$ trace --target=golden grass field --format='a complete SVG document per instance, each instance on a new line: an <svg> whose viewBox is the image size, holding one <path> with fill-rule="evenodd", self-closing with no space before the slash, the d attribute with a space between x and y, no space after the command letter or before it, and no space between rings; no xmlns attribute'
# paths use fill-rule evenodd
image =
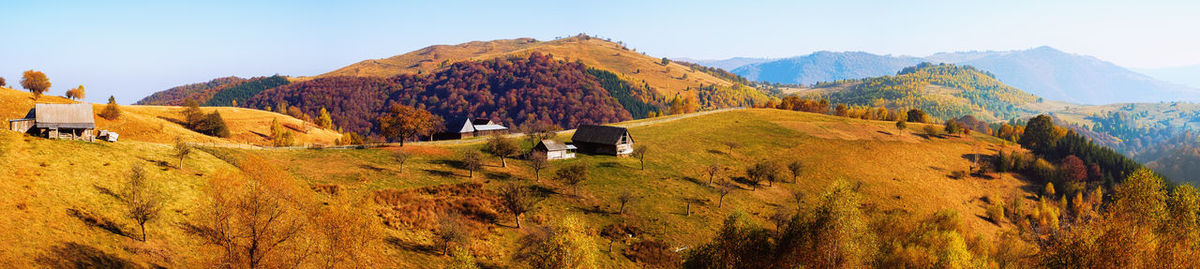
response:
<svg viewBox="0 0 1200 269"><path fill-rule="evenodd" d="M191 131L175 123L182 120L181 107L161 106L121 105L122 117L112 121L96 116L97 129L114 131L120 134L120 139L159 143L173 143L178 136L187 141L201 143L269 145L270 125L272 119L276 119L286 126L297 127L292 130L299 144L317 144L332 145L341 135L335 131L318 128L301 120L282 114L253 109L229 107L201 107L206 114L218 110L230 129L231 134L230 138L215 138ZM29 109L33 108L35 102L30 93L6 88L0 88L0 113L0 117L6 120L24 117ZM36 103L74 103L74 101L58 96L43 95ZM93 104L93 112L98 113L103 110L106 104ZM5 120L5 128L9 128Z"/></svg>
<svg viewBox="0 0 1200 269"><path fill-rule="evenodd" d="M597 38L577 36L549 41L537 41L528 38L486 41L477 41L454 45L435 45L411 52L382 59L365 60L318 76L367 76L388 77L401 74L429 73L443 67L443 62L451 63L474 60L486 60L514 55L525 55L535 52L552 55L557 59L573 61L581 61L588 66L609 71L636 85L644 81L665 96L670 97L678 93L684 96L696 96L696 89L701 85L713 85L730 86L730 82L705 73L691 70L687 67L676 63L661 66L661 60L635 51L622 49L621 45ZM311 79L301 77L294 80L302 80ZM686 91L690 87L694 90Z"/></svg>
<svg viewBox="0 0 1200 269"><path fill-rule="evenodd" d="M189 156L183 169L177 169L169 145L134 140L111 143L53 141L0 131L0 157L11 161L0 163L0 190L8 194L0 198L0 207L6 208L0 222L8 231L0 235L0 260L17 261L17 267L38 265L29 258L56 254L50 250L68 243L81 244L139 264L185 267L198 256L197 239L185 234L178 224L188 219L210 175L218 171L237 169L216 156L238 159L257 155L283 168L305 186L340 186L342 196L376 197L372 208L381 216L397 216L406 222L386 228L383 249L398 267L439 267L450 259L423 247L433 244L429 228L439 211L436 201L448 199L489 199L489 192L435 192L413 195L411 205L380 205L379 194L466 183L480 184L484 190L494 190L506 184L535 185L544 189L544 200L523 218L526 227L547 224L570 215L588 223L592 239L601 247L608 242L596 234L603 225L620 221L638 224L650 235L676 247L695 247L711 238L725 217L738 211L767 227L766 218L782 207L792 211L797 205L790 192L797 189L813 201L835 179L860 184L868 212L905 211L921 216L944 208L961 212L967 230L992 238L1003 228L984 220L984 196L996 199L1025 194L1026 183L1008 174L995 174L988 178L950 179L950 172L969 168L968 154L993 154L999 148L1016 149L995 138L977 134L960 137L929 138L911 133L920 126L913 123L908 131L897 131L891 122L857 120L818 114L768 109L749 109L722 112L630 128L636 143L649 147L645 170L639 170L636 158L580 155L576 159L554 161L538 183L522 160L510 160L507 168L499 167L499 160L489 156L485 169L469 179L466 171L450 166L461 152L481 148L481 143L445 146L411 145L402 147L354 150L314 149L281 150L209 149ZM91 226L67 213L70 208L105 217L130 229L134 224L121 216L120 205L102 190L116 188L135 162L154 168L152 176L171 196L163 219L148 224L149 242L141 242ZM745 185L725 198L723 207L717 208L717 196L700 169L714 163L726 168L720 177L743 177L745 167L760 160L784 162L799 160L806 166L796 183L778 183L752 191ZM474 239L469 247L482 265L511 265L518 238L529 230L512 228L513 216L500 212L494 222L481 223L472 231ZM571 187L550 178L555 168L582 162L590 168L590 178L579 186L579 196L571 195ZM613 251L600 253L602 267L638 267L619 253L626 247L618 242ZM615 196L625 190L640 196L622 215L616 214ZM396 150L415 155L402 169L391 157ZM687 200L697 200L689 217L684 215ZM731 150L723 142L735 142L741 145ZM138 113L159 114L152 107ZM312 197L328 197L325 193L311 192Z"/></svg>

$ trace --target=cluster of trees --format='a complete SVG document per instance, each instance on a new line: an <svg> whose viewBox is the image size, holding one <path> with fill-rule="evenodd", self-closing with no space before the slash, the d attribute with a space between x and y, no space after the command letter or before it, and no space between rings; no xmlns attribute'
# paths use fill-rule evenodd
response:
<svg viewBox="0 0 1200 269"><path fill-rule="evenodd" d="M493 119L510 126L541 122L553 124L566 128L584 124L598 124L632 119L630 113L590 74L582 63L554 60L551 56L538 53L532 53L525 57L497 58L493 60L455 63L440 71L424 75L404 75L388 78L342 77L321 78L274 88L262 92L246 102L252 107L271 106L278 103L287 102L310 114L316 114L320 108L327 108L332 116L332 120L348 132L373 133L380 131L374 120L383 115L387 109L397 104L425 110L442 117L457 117L468 116Z"/></svg>
<svg viewBox="0 0 1200 269"><path fill-rule="evenodd" d="M98 115L103 118L111 121L119 119L121 115L121 112L119 106L116 102L114 96L110 96L107 103L105 107Z"/></svg>
<svg viewBox="0 0 1200 269"><path fill-rule="evenodd" d="M639 87L634 86L610 72L598 69L588 68L587 73L595 78L605 90L620 103L623 108L631 114L634 118L639 119L658 114L662 109L663 97L646 84Z"/></svg>
<svg viewBox="0 0 1200 269"><path fill-rule="evenodd" d="M80 100L86 97L86 95L85 90L83 85L79 85L78 87L70 89L65 92L65 96L66 98L76 100Z"/></svg>
<svg viewBox="0 0 1200 269"><path fill-rule="evenodd" d="M707 85L701 85L696 89L700 108L711 109L733 107L739 107L743 106L748 107L769 102L771 98L759 90L741 83L734 83L729 86L722 86L713 84ZM685 91L690 91L693 89L689 87Z"/></svg>
<svg viewBox="0 0 1200 269"><path fill-rule="evenodd" d="M185 104L186 100L190 99L199 102L206 102L213 96L222 90L248 81L246 78L232 77L227 77L217 78L207 82L179 86L155 93L135 103L139 105L157 105L180 106Z"/></svg>
<svg viewBox="0 0 1200 269"><path fill-rule="evenodd" d="M1016 105L1035 101L1036 97L1012 87L1005 85L989 74L968 66L923 63L917 66L906 68L896 75L819 84L817 88L845 88L841 90L834 90L824 96L833 102L854 105L899 108L919 108L939 118L947 118L955 116L972 114L980 111L991 114L997 118L1014 118L1026 111ZM945 95L932 94L925 88L929 85L933 85L951 88L962 89ZM966 99L968 104L958 100L959 98Z"/></svg>
<svg viewBox="0 0 1200 269"><path fill-rule="evenodd" d="M238 106L238 104L245 104L248 99L267 89L273 88L289 84L288 78L278 75L274 75L269 77L255 77L239 83L231 84L225 87L220 87L213 90L217 91L208 99L204 101L204 106Z"/></svg>
<svg viewBox="0 0 1200 269"><path fill-rule="evenodd" d="M230 131L219 112L215 110L210 113L205 113L199 108L199 104L196 101L188 99L185 103L183 111L181 113L183 117L183 125L187 128L206 135L220 137L230 137Z"/></svg>
<svg viewBox="0 0 1200 269"><path fill-rule="evenodd" d="M1089 164L1094 163L1103 169L1103 180L1106 186L1111 187L1143 166L1135 161L1109 148L1098 145L1073 131L1057 127L1050 116L1040 115L1030 119L1026 125L1018 141L1023 147L1040 156L1049 160L1059 161L1069 156L1074 156Z"/></svg>
<svg viewBox="0 0 1200 269"><path fill-rule="evenodd" d="M731 82L750 86L751 82L741 76L717 67L710 67L698 64L688 62L676 61L674 62L689 67L690 70L702 72Z"/></svg>

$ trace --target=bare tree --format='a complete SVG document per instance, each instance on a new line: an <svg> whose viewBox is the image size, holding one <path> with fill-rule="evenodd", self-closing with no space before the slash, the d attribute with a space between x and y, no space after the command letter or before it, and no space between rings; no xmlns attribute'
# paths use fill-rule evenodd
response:
<svg viewBox="0 0 1200 269"><path fill-rule="evenodd" d="M538 201L533 196L530 190L525 187L512 184L501 187L500 192L501 203L512 215L513 213L517 229L521 227L520 216L531 209Z"/></svg>
<svg viewBox="0 0 1200 269"><path fill-rule="evenodd" d="M141 163L134 165L128 180L125 185L121 193L122 199L126 206L126 215L137 223L141 230L141 241L146 241L146 235L145 224L158 218L162 207L162 198L161 194L155 191L148 180L148 175Z"/></svg>
<svg viewBox="0 0 1200 269"><path fill-rule="evenodd" d="M749 167L746 170L747 179L752 183L752 190L756 190L757 186L764 181L768 181L768 183L772 183L777 180L779 167L777 165L771 162L765 161L761 161Z"/></svg>
<svg viewBox="0 0 1200 269"><path fill-rule="evenodd" d="M733 191L736 187L731 181L723 180L718 183L717 191L719 196L719 200L718 207L719 209L723 204L723 199Z"/></svg>
<svg viewBox="0 0 1200 269"><path fill-rule="evenodd" d="M464 221L460 214L451 212L444 214L439 218L438 225L433 232L438 245L441 246L443 255L448 255L451 247L456 245L460 247L469 243L469 232L462 223Z"/></svg>
<svg viewBox="0 0 1200 269"><path fill-rule="evenodd" d="M733 154L733 150L736 148L741 147L742 146L738 143L730 141L721 143L728 147L728 152L731 156Z"/></svg>
<svg viewBox="0 0 1200 269"><path fill-rule="evenodd" d="M806 199L806 195L803 191L796 189L798 190L792 190L791 193L792 197L797 203L798 208L802 207L805 197Z"/></svg>
<svg viewBox="0 0 1200 269"><path fill-rule="evenodd" d="M710 185L711 186L716 175L720 173L722 169L719 165L713 164L712 165L706 166L703 171L709 178L708 185Z"/></svg>
<svg viewBox="0 0 1200 269"><path fill-rule="evenodd" d="M392 156L393 159L399 166L400 173L403 173L404 169L404 166L408 160L410 160L412 156L412 154L405 152L401 150L402 151L396 151Z"/></svg>
<svg viewBox="0 0 1200 269"><path fill-rule="evenodd" d="M620 193L617 197L617 201L618 201L620 205L619 210L619 214L623 214L624 213L624 209L628 203L630 203L637 199L638 197L633 195L630 191L625 191Z"/></svg>
<svg viewBox="0 0 1200 269"><path fill-rule="evenodd" d="M639 169L644 170L645 167L644 162L646 155L649 149L644 145L640 145L634 148L632 155L639 160L641 168Z"/></svg>
<svg viewBox="0 0 1200 269"><path fill-rule="evenodd" d="M803 165L801 162L797 161L792 161L787 165L787 169L791 172L792 177L792 181L793 183L797 182L797 179L803 169Z"/></svg>
<svg viewBox="0 0 1200 269"><path fill-rule="evenodd" d="M189 143L184 141L181 136L176 139L174 146L174 155L180 159L179 163L178 168L183 170L183 162L186 156L192 153L194 148Z"/></svg>
<svg viewBox="0 0 1200 269"><path fill-rule="evenodd" d="M469 171L469 177L473 179L474 172L482 168L483 165L482 160L482 156L479 151L473 150L465 151L461 157L460 156L460 161L462 168Z"/></svg>
<svg viewBox="0 0 1200 269"><path fill-rule="evenodd" d="M546 157L546 153L538 151L532 154L529 161L528 166L534 171L535 175L535 181L540 181L540 171L541 171L549 167L549 162Z"/></svg>

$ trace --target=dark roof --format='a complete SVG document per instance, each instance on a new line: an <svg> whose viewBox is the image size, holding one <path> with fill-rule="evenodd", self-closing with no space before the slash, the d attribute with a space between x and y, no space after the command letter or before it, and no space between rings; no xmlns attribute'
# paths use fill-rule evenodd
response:
<svg viewBox="0 0 1200 269"><path fill-rule="evenodd" d="M564 143L553 140L541 140L537 148L543 148L549 151L554 151L567 150L568 146Z"/></svg>
<svg viewBox="0 0 1200 269"><path fill-rule="evenodd" d="M83 103L77 104L35 104L35 124L37 128L95 128L94 115L91 104Z"/></svg>
<svg viewBox="0 0 1200 269"><path fill-rule="evenodd" d="M572 141L575 143L589 143L611 145L616 145L622 136L628 133L627 128L620 127L593 125L580 125L577 129L572 137Z"/></svg>

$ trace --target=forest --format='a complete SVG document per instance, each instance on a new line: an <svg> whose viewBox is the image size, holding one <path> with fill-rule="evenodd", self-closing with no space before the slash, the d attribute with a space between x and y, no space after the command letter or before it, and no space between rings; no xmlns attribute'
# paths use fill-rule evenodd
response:
<svg viewBox="0 0 1200 269"><path fill-rule="evenodd" d="M1031 112L1018 107L1019 104L1035 102L1037 98L1018 89L1005 85L989 74L969 66L959 66L948 64L937 64L923 63L916 66L903 69L897 75L853 80L845 80L828 83L819 83L814 86L819 89L836 88L846 88L840 91L833 91L823 96L832 102L850 105L885 106L891 108L919 108L938 118L947 118L983 112L999 119L1011 119L1026 113ZM953 89L941 94L927 88L928 84Z"/></svg>
<svg viewBox="0 0 1200 269"><path fill-rule="evenodd" d="M203 106L239 106L236 104L243 104L251 97L267 89L278 87L289 83L286 77L275 75L268 77L261 77L253 78L247 81L222 89L205 102Z"/></svg>
<svg viewBox="0 0 1200 269"><path fill-rule="evenodd" d="M334 124L349 132L375 133L379 130L373 121L394 103L427 110L444 118L469 116L494 120L511 127L542 123L568 128L583 124L600 124L633 119L632 115L591 75L584 64L561 61L539 53L533 53L525 57L497 58L492 60L454 63L437 72L420 75L401 75L389 78L345 77L320 78L266 90L247 100L249 107L271 107L284 102L310 115L318 114L320 109L328 108Z"/></svg>
<svg viewBox="0 0 1200 269"><path fill-rule="evenodd" d="M157 92L135 103L138 105L158 105L181 106L189 99L202 103L207 102L210 98L226 88L246 82L248 79L231 76L214 79L208 82L191 84L174 87L163 91Z"/></svg>

